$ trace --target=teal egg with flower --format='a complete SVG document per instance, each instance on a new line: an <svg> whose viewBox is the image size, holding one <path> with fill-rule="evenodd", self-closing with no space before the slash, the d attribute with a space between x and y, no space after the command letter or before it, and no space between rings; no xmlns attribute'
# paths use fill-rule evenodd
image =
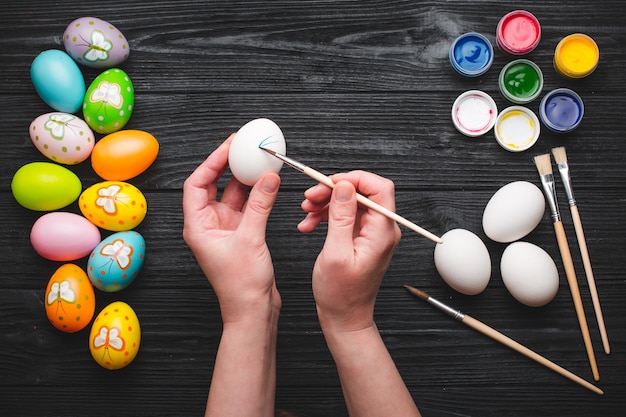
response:
<svg viewBox="0 0 626 417"><path fill-rule="evenodd" d="M97 133L106 134L114 132L123 128L129 120L134 109L135 94L132 81L126 72L118 68L111 68L98 75L92 82L86 92L83 103L83 118L92 130Z"/></svg>
<svg viewBox="0 0 626 417"><path fill-rule="evenodd" d="M144 264L146 249L145 240L142 235L133 230L114 233L102 240L93 250L88 259L87 274L93 286L104 292L115 292L123 290L131 284L139 274Z"/></svg>

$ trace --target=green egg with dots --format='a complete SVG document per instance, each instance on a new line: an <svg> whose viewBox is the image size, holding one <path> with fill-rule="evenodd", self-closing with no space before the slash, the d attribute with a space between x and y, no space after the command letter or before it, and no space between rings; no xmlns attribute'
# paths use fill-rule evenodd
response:
<svg viewBox="0 0 626 417"><path fill-rule="evenodd" d="M111 68L101 73L92 81L85 95L82 108L84 120L94 132L101 134L108 134L122 129L130 119L134 109L135 94L132 81L126 72L118 68Z"/></svg>

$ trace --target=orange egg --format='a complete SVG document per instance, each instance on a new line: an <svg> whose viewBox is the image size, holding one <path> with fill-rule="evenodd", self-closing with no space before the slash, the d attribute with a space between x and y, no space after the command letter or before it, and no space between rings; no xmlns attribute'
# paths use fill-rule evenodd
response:
<svg viewBox="0 0 626 417"><path fill-rule="evenodd" d="M95 145L92 151L91 158L92 167L97 174L102 178L106 180L112 180L123 181L137 176L147 170L156 159L159 149L159 144L155 137L149 133L139 130L121 130L110 134L100 139Z"/></svg>
<svg viewBox="0 0 626 417"><path fill-rule="evenodd" d="M139 225L144 219L147 213L147 202L140 190L131 184L119 181L105 181L93 185L83 191L79 198L79 207L83 215L90 221L97 226L104 229L112 231L125 231L133 229Z"/></svg>
<svg viewBox="0 0 626 417"><path fill-rule="evenodd" d="M46 314L53 326L62 331L72 333L80 331L90 323L95 313L95 291L85 271L80 267L74 264L68 263L59 267L49 280L45 293L45 306Z"/></svg>
<svg viewBox="0 0 626 417"><path fill-rule="evenodd" d="M116 301L105 307L97 316L91 328L89 340L89 350L94 360L104 368L112 370L123 368L133 361L138 352L141 338L141 331L139 321L135 312L126 302Z"/></svg>

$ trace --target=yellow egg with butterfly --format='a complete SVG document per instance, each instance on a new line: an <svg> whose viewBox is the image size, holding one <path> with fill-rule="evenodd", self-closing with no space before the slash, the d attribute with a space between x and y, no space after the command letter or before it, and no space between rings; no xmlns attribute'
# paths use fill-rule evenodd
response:
<svg viewBox="0 0 626 417"><path fill-rule="evenodd" d="M92 325L89 338L89 350L94 360L102 367L111 370L115 370L123 368L130 364L135 358L139 350L141 338L141 332L139 320L133 308L123 301L115 301L106 306L97 316Z"/></svg>
<svg viewBox="0 0 626 417"><path fill-rule="evenodd" d="M66 333L74 333L86 328L94 316L96 303L94 289L85 271L77 265L69 263L59 267L51 277L46 288L44 304L47 317L53 326Z"/></svg>
<svg viewBox="0 0 626 417"><path fill-rule="evenodd" d="M118 181L104 181L93 185L83 191L79 198L79 207L83 215L90 221L97 226L104 229L112 231L126 231L136 228L144 219L147 212L147 203L145 198L141 191L133 185L126 182Z"/></svg>

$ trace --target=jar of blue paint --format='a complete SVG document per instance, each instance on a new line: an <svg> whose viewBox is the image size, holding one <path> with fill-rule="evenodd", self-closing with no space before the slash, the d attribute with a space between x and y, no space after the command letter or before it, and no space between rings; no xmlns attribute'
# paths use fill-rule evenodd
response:
<svg viewBox="0 0 626 417"><path fill-rule="evenodd" d="M453 69L461 75L468 77L476 77L482 75L491 67L494 58L494 54L492 45L488 38L481 34L474 32L468 32L457 37L451 45L449 52L449 59Z"/></svg>
<svg viewBox="0 0 626 417"><path fill-rule="evenodd" d="M542 122L549 130L559 133L565 133L570 132L576 128L581 122L584 112L584 106L581 97L575 92L566 88L558 88L545 95L540 104L539 109L540 117Z"/></svg>

